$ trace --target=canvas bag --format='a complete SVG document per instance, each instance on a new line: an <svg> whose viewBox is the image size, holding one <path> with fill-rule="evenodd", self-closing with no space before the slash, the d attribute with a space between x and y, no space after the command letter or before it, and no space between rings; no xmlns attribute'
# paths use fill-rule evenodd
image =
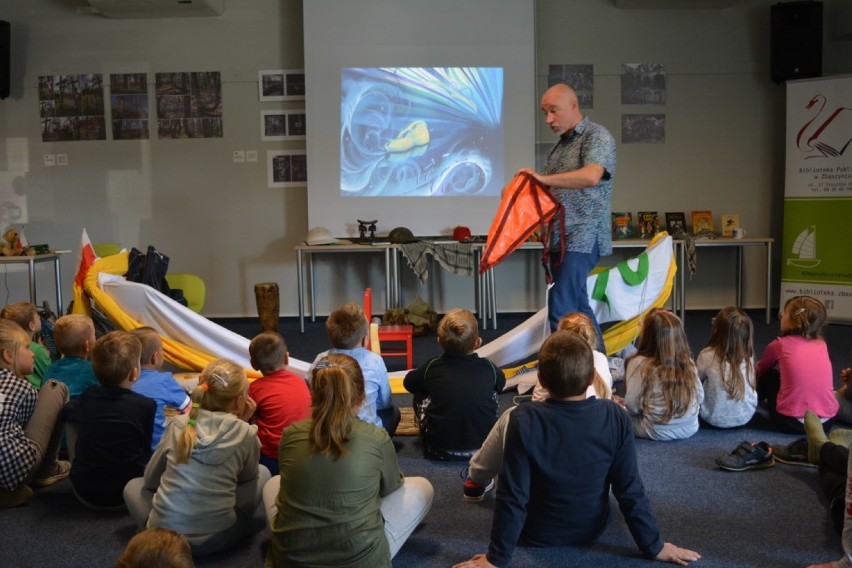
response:
<svg viewBox="0 0 852 568"><path fill-rule="evenodd" d="M489 232L479 268L481 273L493 268L526 241L535 231L541 231L543 246L542 263L545 268L548 284L551 280L550 245L552 231L557 229L560 236L560 262L564 254L563 207L547 188L528 173L520 173L513 178L503 190L503 197Z"/></svg>

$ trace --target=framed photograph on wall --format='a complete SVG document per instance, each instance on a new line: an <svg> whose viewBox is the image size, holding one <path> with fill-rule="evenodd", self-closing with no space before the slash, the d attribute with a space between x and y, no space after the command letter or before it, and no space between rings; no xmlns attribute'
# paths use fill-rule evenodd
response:
<svg viewBox="0 0 852 568"><path fill-rule="evenodd" d="M259 73L259 100L263 102L272 101L305 100L305 81L304 70L261 70Z"/></svg>
<svg viewBox="0 0 852 568"><path fill-rule="evenodd" d="M263 141L286 140L305 140L306 128L305 120L306 116L304 108L299 110L275 111L261 111L261 137Z"/></svg>
<svg viewBox="0 0 852 568"><path fill-rule="evenodd" d="M280 188L303 187L307 187L307 175L306 154L306 150L272 150L267 152L268 158L268 187L273 188Z"/></svg>

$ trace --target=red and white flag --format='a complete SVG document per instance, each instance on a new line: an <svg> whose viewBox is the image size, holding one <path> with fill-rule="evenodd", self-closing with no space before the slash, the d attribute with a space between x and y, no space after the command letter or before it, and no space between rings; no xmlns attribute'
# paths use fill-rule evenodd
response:
<svg viewBox="0 0 852 568"><path fill-rule="evenodd" d="M17 242L15 247L20 250L24 250L28 248L29 244L24 234L24 230L23 227L19 230Z"/></svg>
<svg viewBox="0 0 852 568"><path fill-rule="evenodd" d="M84 228L81 235L80 250L78 258L78 267L75 279L75 282L82 290L84 281L89 269L98 258L94 250L94 248L88 236L86 229Z"/></svg>

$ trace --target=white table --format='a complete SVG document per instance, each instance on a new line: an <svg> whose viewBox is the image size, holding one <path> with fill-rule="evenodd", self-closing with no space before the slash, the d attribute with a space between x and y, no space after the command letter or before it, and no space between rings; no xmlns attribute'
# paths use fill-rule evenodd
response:
<svg viewBox="0 0 852 568"><path fill-rule="evenodd" d="M0 264L5 265L11 265L26 264L28 268L28 276L30 300L33 304L37 304L37 289L35 265L41 263L52 262L54 266L54 273L56 296L56 301L55 314L62 315L63 308L62 303L60 259L60 254L56 252L31 256L0 256Z"/></svg>
<svg viewBox="0 0 852 568"><path fill-rule="evenodd" d="M743 252L746 247L764 247L766 260L765 269L766 284L765 295L765 316L766 324L771 324L771 267L773 238L763 237L747 237L736 239L729 237L718 237L713 239L707 238L698 238L694 240L697 254L699 248L716 248L720 247L735 248L736 252L736 268L735 272L736 292L736 307L742 307L743 299ZM685 304L685 280L684 273L686 269L686 248L683 241L675 241L678 256L679 292L681 299Z"/></svg>
<svg viewBox="0 0 852 568"><path fill-rule="evenodd" d="M385 270L385 307L396 307L399 300L399 271L398 258L395 252L396 245L388 243L377 243L375 244L296 245L295 249L297 253L297 263L300 331L304 334L304 320L306 303L305 296L306 289L304 279L304 260L307 259L310 282L309 296L311 322L315 321L315 296L316 292L313 256L324 254L350 255L357 254L380 254L384 256ZM365 287L370 287L368 282Z"/></svg>

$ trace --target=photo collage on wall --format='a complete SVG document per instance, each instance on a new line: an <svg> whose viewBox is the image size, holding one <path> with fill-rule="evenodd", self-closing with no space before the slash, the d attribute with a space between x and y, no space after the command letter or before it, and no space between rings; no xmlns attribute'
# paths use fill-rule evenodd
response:
<svg viewBox="0 0 852 568"><path fill-rule="evenodd" d="M665 105L667 93L666 86L666 73L663 65L656 63L633 63L622 65L621 84L621 105ZM656 144L665 143L666 118L664 113L626 113L621 115L621 143L651 143Z"/></svg>
<svg viewBox="0 0 852 568"><path fill-rule="evenodd" d="M41 122L42 142L87 140L105 140L106 136L103 85L102 74L84 74L82 75L51 75L38 77L39 114Z"/></svg>
<svg viewBox="0 0 852 568"><path fill-rule="evenodd" d="M219 138L223 137L221 73L217 72L156 73L157 138ZM107 140L103 76L99 74L38 76L39 111L43 141ZM141 140L150 138L150 108L147 73L110 73L109 91L112 140Z"/></svg>
<svg viewBox="0 0 852 568"><path fill-rule="evenodd" d="M307 163L304 142L294 145L288 145L289 149L267 150L268 188L280 188L307 187ZM304 101L305 97L305 76L303 70L261 70L258 74L259 102L277 102ZM302 102L301 108L266 110L261 110L260 123L261 141L304 141L306 137L306 113Z"/></svg>
<svg viewBox="0 0 852 568"><path fill-rule="evenodd" d="M159 138L221 138L223 134L222 111L222 89L220 72L183 72L179 73L156 73L157 128Z"/></svg>
<svg viewBox="0 0 852 568"><path fill-rule="evenodd" d="M113 140L132 140L149 139L149 119L150 113L147 89L147 73L129 73L127 74L110 74L110 92L112 131Z"/></svg>

